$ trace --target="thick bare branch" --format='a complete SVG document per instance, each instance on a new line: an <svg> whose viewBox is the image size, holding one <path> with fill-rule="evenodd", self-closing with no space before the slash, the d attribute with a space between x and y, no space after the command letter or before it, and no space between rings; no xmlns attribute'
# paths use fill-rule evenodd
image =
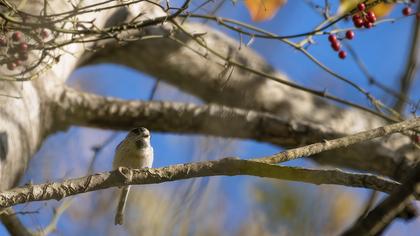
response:
<svg viewBox="0 0 420 236"><path fill-rule="evenodd" d="M291 155L291 150L271 158L277 159L273 163L298 157L316 154L315 161L324 161L318 157L329 158L327 164L332 163L379 173L394 178L398 168L409 171L411 162L402 162L406 156L400 156L400 146L389 147L383 140L376 140L369 142L360 142L406 129L404 125L393 125L394 128L384 127L329 142L321 142L323 140L346 136L343 134L337 133L319 125L305 122L293 121L266 113L255 111L221 106L213 104L200 106L189 104L166 102L127 101L81 92L66 87L62 90L57 89L55 95L51 97L52 107L55 107L57 117L56 121L64 125L78 125L110 129L129 129L135 126L144 126L156 131L203 134L238 138L253 139L288 147L293 147L320 142L315 144L317 152L303 152L299 149L296 155ZM405 151L408 160L412 160L419 151L412 148ZM396 135L386 141L400 142L409 138L400 135ZM411 127L416 127L419 119L411 122ZM349 148L344 148L356 143L360 143ZM338 147L342 148L338 150L331 150Z"/></svg>
<svg viewBox="0 0 420 236"><path fill-rule="evenodd" d="M56 111L56 121L66 127L70 125L78 125L108 129L127 130L135 126L144 126L155 131L200 134L249 139L253 139L283 146L293 146L302 145L340 136L320 125L290 120L281 117L258 111L227 107L215 104L203 105L198 105L172 102L124 100L82 92L66 87L62 90L56 90L55 96L51 98L52 105Z"/></svg>
<svg viewBox="0 0 420 236"><path fill-rule="evenodd" d="M122 168L109 172L105 172L75 179L69 179L61 182L57 182L35 185L29 185L5 191L0 193L0 207L7 207L27 202L36 201L49 200L54 199L59 200L65 197L112 187L127 185L138 185L162 183L199 177L219 176L247 175L317 184L335 184L353 187L360 187L369 188L388 193L396 189L400 183L370 174L358 174L346 172L338 170L318 170L280 166L245 160L241 160L234 158L225 158L217 161L209 161L186 164L175 165L162 168L144 169L134 169Z"/></svg>

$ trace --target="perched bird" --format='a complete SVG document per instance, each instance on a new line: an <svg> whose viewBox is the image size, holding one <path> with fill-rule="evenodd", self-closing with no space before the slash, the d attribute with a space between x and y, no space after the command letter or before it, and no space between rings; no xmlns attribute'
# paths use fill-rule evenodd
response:
<svg viewBox="0 0 420 236"><path fill-rule="evenodd" d="M123 167L134 168L138 169L147 167L150 168L152 167L153 159L153 148L150 143L150 134L149 130L143 127L133 129L129 132L124 140L116 147L115 154L113 162L113 169L117 169L119 167ZM115 225L123 225L124 211L128 195L130 189L130 185L122 187L117 209L115 217Z"/></svg>

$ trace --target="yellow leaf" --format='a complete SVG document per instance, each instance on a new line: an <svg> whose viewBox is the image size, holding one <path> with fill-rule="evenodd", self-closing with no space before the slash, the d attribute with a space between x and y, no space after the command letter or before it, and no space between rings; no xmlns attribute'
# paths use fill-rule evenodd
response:
<svg viewBox="0 0 420 236"><path fill-rule="evenodd" d="M378 18L381 18L387 16L392 10L395 4L393 4L381 3L372 8L372 10Z"/></svg>
<svg viewBox="0 0 420 236"><path fill-rule="evenodd" d="M374 13L375 13L376 17L381 18L386 16L390 13L394 6L394 4L385 3L381 3L376 5L371 9ZM364 0L340 0L340 4L339 8L337 12L339 15L344 14L351 10L355 8L359 3L364 2ZM374 1L375 0L371 0L367 2L369 3Z"/></svg>
<svg viewBox="0 0 420 236"><path fill-rule="evenodd" d="M263 21L271 19L277 12L277 10L287 2L287 0L245 0L245 4L250 14L253 21Z"/></svg>

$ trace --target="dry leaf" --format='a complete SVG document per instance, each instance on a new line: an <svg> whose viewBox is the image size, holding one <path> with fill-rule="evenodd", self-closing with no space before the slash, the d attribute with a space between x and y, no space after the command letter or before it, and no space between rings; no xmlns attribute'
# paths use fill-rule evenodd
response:
<svg viewBox="0 0 420 236"><path fill-rule="evenodd" d="M386 16L390 13L394 6L394 4L385 3L381 3L376 5L371 9L371 10L375 13L376 17L381 18ZM364 0L340 0L340 4L339 8L337 12L340 15L344 14L348 12L356 7L358 3L364 2ZM373 1L373 0L369 0L368 3L374 2Z"/></svg>
<svg viewBox="0 0 420 236"><path fill-rule="evenodd" d="M387 16L391 11L394 8L395 4L381 3L372 8L372 10L378 18L381 18Z"/></svg>
<svg viewBox="0 0 420 236"><path fill-rule="evenodd" d="M271 19L277 12L280 7L284 5L287 1L288 0L245 0L245 4L250 14L253 21L263 21Z"/></svg>

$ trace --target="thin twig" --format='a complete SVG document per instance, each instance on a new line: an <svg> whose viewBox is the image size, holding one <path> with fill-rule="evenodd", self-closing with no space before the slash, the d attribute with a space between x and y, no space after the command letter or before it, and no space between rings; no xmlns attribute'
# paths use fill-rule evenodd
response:
<svg viewBox="0 0 420 236"><path fill-rule="evenodd" d="M406 206L420 194L420 165L418 164L412 171L407 180L399 187L392 192L392 193L364 218L358 221L345 232L344 231L343 235L348 236L364 235L371 236L376 235L384 230L394 219L399 213L403 211Z"/></svg>
<svg viewBox="0 0 420 236"><path fill-rule="evenodd" d="M347 147L347 146L366 141L374 138L381 137L397 132L399 132L420 127L420 117L402 122L389 125L366 131L361 132L351 135L344 137L317 143L297 148L284 151L268 157L261 158L256 161L267 163L279 163L292 160L301 157L305 156L309 156L333 149Z"/></svg>
<svg viewBox="0 0 420 236"><path fill-rule="evenodd" d="M11 208L6 208L8 209L3 209L1 213L0 214L0 219L4 226L11 235L28 236L34 236L34 235L30 230L26 228L17 216L13 209Z"/></svg>

